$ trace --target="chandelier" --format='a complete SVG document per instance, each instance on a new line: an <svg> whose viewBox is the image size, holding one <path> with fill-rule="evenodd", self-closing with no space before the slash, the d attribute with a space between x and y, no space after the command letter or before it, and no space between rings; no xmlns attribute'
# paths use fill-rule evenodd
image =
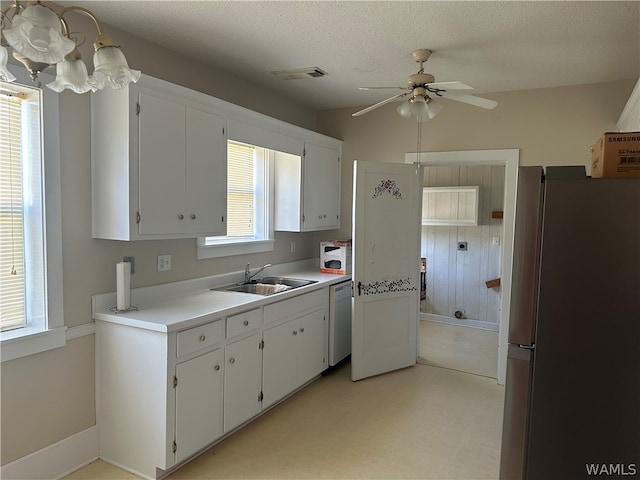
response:
<svg viewBox="0 0 640 480"><path fill-rule="evenodd" d="M69 89L76 93L84 93L90 90L95 92L106 87L117 89L125 88L130 82L137 82L141 75L140 71L130 69L120 48L111 37L103 32L99 21L91 11L79 6L69 6L57 12L49 1L30 1L25 7L24 2L14 1L1 12L0 57L0 80L10 82L15 80L15 76L7 69L8 47L13 49L13 57L25 66L34 82L42 71L51 66L56 65L56 79L46 86L57 92ZM92 76L88 75L87 68L81 57L77 47L84 43L85 35L71 32L64 15L72 11L81 13L91 18L97 30L97 36L93 44L95 51L93 57L94 70ZM78 43L78 34L82 41Z"/></svg>

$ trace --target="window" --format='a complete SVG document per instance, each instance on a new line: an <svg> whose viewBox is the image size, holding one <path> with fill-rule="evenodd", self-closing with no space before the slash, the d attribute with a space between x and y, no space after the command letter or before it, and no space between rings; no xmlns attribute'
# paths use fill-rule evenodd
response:
<svg viewBox="0 0 640 480"><path fill-rule="evenodd" d="M198 258L205 258L273 250L273 233L270 224L270 164L271 150L235 141L227 141L227 236L206 237L199 240Z"/></svg>
<svg viewBox="0 0 640 480"><path fill-rule="evenodd" d="M0 82L0 337L3 361L63 345L65 341L62 311L62 287L59 166L58 99L54 93L28 86L29 82L21 72L14 72L19 80L15 83Z"/></svg>

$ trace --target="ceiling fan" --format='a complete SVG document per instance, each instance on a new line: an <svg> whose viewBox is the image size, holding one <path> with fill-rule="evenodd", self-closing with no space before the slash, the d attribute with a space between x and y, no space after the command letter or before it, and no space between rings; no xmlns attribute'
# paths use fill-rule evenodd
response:
<svg viewBox="0 0 640 480"><path fill-rule="evenodd" d="M398 113L405 118L415 115L422 120L428 120L434 118L444 107L434 101L433 97L442 97L487 109L493 109L498 105L495 101L459 92L461 90L472 90L473 88L458 81L436 82L433 75L424 72L424 64L432 53L430 49L416 49L411 54L415 61L421 65L418 72L408 76L406 87L360 87L359 90L388 89L400 89L405 91L352 114L354 117L362 115L390 102L406 97L409 99L397 108Z"/></svg>

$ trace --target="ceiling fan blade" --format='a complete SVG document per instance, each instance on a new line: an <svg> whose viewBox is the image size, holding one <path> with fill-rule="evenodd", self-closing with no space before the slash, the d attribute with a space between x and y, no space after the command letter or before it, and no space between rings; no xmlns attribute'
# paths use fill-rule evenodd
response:
<svg viewBox="0 0 640 480"><path fill-rule="evenodd" d="M497 106L497 102L487 99L467 94L455 92L451 92L443 91L444 92L439 92L439 96L453 100L469 104L483 108L488 109L492 109Z"/></svg>
<svg viewBox="0 0 640 480"><path fill-rule="evenodd" d="M474 88L463 83L456 81L450 81L448 82L437 82L426 84L430 87L433 88L449 90L471 90Z"/></svg>
<svg viewBox="0 0 640 480"><path fill-rule="evenodd" d="M405 96L409 94L411 92L405 92L386 99L357 112L356 112L351 115L355 117L362 115L379 107L387 103L388 103Z"/></svg>
<svg viewBox="0 0 640 480"><path fill-rule="evenodd" d="M388 89L393 89L408 90L408 88L407 87L383 86L377 86L373 87L358 87L358 90L369 90Z"/></svg>

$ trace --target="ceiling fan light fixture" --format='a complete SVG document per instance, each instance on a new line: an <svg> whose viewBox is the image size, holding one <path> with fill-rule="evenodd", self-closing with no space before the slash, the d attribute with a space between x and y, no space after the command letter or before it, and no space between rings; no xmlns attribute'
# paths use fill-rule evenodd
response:
<svg viewBox="0 0 640 480"><path fill-rule="evenodd" d="M397 107L396 112L397 110L398 114L404 118L410 118L412 114L410 102L408 101L404 101L401 105Z"/></svg>

